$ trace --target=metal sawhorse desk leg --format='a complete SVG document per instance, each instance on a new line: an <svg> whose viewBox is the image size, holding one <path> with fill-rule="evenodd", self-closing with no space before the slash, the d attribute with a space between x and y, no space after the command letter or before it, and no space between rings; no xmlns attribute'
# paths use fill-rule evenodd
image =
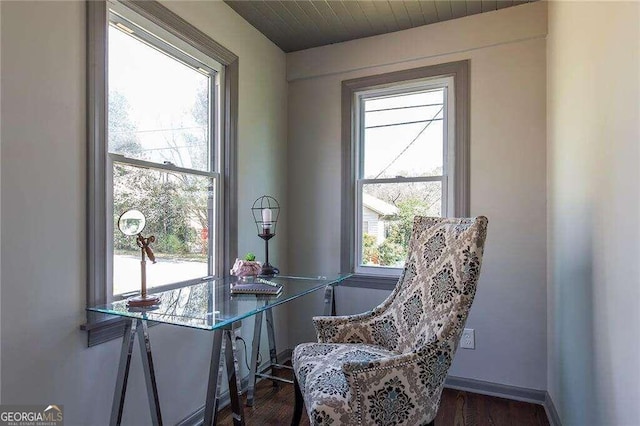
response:
<svg viewBox="0 0 640 426"><path fill-rule="evenodd" d="M147 393L150 407L152 424L155 426L162 426L162 421L158 393L153 365L152 356L147 324L146 320L138 319L134 319L126 323L118 371L110 421L110 425L114 426L121 424L128 378L135 337L137 333L140 346Z"/></svg>
<svg viewBox="0 0 640 426"><path fill-rule="evenodd" d="M141 349L143 368L151 413L151 418L153 426L162 426L162 421L148 330L147 321L140 319L134 319L126 323L115 389L110 422L110 426L117 426L121 424L131 360L135 338L137 333ZM215 425L217 412L219 390L222 380L223 367L220 362L221 354L224 349L231 404L233 411L233 421L235 426L244 426L244 418L240 395L239 373L236 354L235 337L230 325L228 329L214 329L214 335L205 409L205 426Z"/></svg>
<svg viewBox="0 0 640 426"><path fill-rule="evenodd" d="M276 387L278 382L292 383L294 381L275 376L275 370L285 368L290 370L290 366L279 364L277 358L277 351L275 342L274 323L272 309L270 308L264 311L266 319L268 341L269 347L270 362L268 366L260 371L258 371L258 363L259 349L261 337L262 321L263 312L256 313L254 321L254 331L252 343L252 348L250 362L250 367L249 380L247 392L247 406L253 406L256 377L271 379ZM266 370L271 370L271 374L266 374Z"/></svg>
<svg viewBox="0 0 640 426"><path fill-rule="evenodd" d="M214 330L214 338L213 342L205 409L204 426L210 426L216 424L219 402L218 398L222 381L223 368L220 362L221 353L224 349L230 399L231 403L233 420L234 426L244 426L245 424L243 409L241 402L241 389L239 379L239 371L236 354L235 335L230 324L229 328Z"/></svg>
<svg viewBox="0 0 640 426"><path fill-rule="evenodd" d="M252 343L252 349L250 361L250 367L249 381L247 393L247 406L253 406L254 398L256 377L266 378L273 381L275 387L278 382L293 384L293 381L275 376L275 370L280 369L292 369L291 366L279 364L277 358L277 353L275 341L274 325L272 309L268 307L265 311L269 349L270 363L264 370L258 372L258 360L262 326L262 312L255 314L254 333ZM335 297L333 285L328 285L325 290L324 302L325 304L324 315L335 315ZM264 373L270 369L272 374Z"/></svg>

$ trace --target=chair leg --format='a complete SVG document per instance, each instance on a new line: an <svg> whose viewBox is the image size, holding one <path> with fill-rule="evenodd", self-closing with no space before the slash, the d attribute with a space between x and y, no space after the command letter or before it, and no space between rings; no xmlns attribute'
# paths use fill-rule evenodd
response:
<svg viewBox="0 0 640 426"><path fill-rule="evenodd" d="M302 413L304 402L300 387L294 372L294 379L293 377L294 384L293 384L295 392L295 404L293 416L291 424L293 426L297 426L300 424Z"/></svg>

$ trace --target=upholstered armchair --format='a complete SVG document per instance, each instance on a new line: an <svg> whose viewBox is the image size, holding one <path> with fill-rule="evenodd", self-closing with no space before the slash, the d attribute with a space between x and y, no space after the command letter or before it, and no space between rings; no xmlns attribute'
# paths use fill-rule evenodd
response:
<svg viewBox="0 0 640 426"><path fill-rule="evenodd" d="M463 219L416 217L403 273L391 295L372 311L358 315L314 318L318 342L298 345L293 352L293 366L295 374L296 402L293 424L299 424L304 402L312 425L431 425L436 415L445 379L455 353L476 291L488 221L485 217Z"/></svg>

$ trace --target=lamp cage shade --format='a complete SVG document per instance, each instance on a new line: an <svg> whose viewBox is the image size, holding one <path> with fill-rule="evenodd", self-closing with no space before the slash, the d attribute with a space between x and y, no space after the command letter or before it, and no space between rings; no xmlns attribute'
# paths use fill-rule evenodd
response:
<svg viewBox="0 0 640 426"><path fill-rule="evenodd" d="M258 231L258 235L275 235L280 209L278 201L273 197L265 195L260 197L254 201L252 208L251 208L253 217Z"/></svg>

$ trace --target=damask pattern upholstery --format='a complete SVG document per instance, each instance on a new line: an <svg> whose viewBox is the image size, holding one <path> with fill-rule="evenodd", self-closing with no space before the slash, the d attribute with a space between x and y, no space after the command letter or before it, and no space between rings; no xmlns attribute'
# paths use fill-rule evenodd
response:
<svg viewBox="0 0 640 426"><path fill-rule="evenodd" d="M481 217L463 219L416 217L404 270L394 290L383 303L371 311L359 315L313 318L319 342L302 344L295 348L293 356L294 372L312 425L418 425L430 423L436 415L445 378L452 361L474 297L482 259L488 221Z"/></svg>

